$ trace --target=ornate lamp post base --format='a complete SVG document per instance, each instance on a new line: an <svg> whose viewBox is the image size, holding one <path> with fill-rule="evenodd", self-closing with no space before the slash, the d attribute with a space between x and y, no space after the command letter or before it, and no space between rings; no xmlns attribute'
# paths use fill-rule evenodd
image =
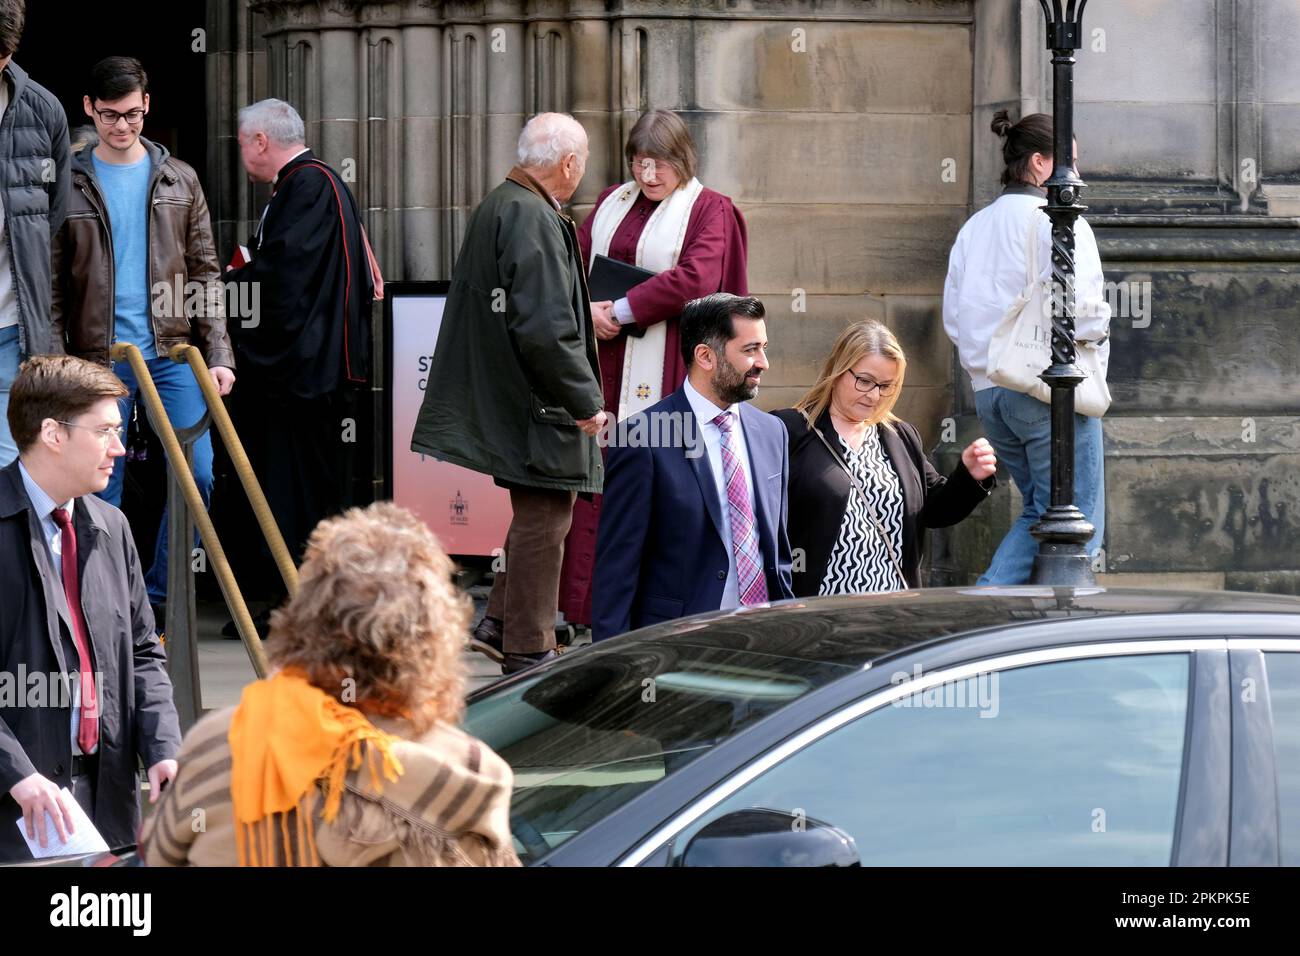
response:
<svg viewBox="0 0 1300 956"><path fill-rule="evenodd" d="M1094 532L1094 528L1081 511L1073 505L1049 507L1031 533L1040 541L1039 551L1035 557L1030 583L1083 587L1096 585L1091 559L1087 551L1087 545Z"/></svg>
<svg viewBox="0 0 1300 956"><path fill-rule="evenodd" d="M1030 579L1031 583L1071 586L1096 585L1086 547L1096 529L1074 504L1075 388L1085 377L1076 364L1074 223L1085 208L1078 201L1083 184L1073 166L1073 51L1080 47L1083 10L1088 0L1070 0L1064 11L1060 0L1039 0L1047 20L1047 46L1053 53L1053 174L1045 184L1048 196L1046 212L1051 221L1053 311L1050 336L1053 364L1039 376L1051 389L1051 504L1030 533L1040 542Z"/></svg>
<svg viewBox="0 0 1300 956"><path fill-rule="evenodd" d="M1074 388L1085 378L1076 364L1053 363L1040 377L1051 387L1052 436L1051 440L1052 470L1051 504L1030 532L1040 542L1029 583L1076 586L1094 586L1095 582L1087 546L1095 531L1094 526L1073 502L1074 478ZM1074 210L1061 210L1068 214Z"/></svg>

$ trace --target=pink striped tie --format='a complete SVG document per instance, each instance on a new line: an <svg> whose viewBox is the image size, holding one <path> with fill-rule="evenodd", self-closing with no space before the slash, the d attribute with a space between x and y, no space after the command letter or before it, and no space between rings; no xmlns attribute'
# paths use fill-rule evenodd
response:
<svg viewBox="0 0 1300 956"><path fill-rule="evenodd" d="M723 412L711 421L719 428L722 437L721 450L728 501L730 525L741 605L766 603L768 596L754 517L750 505L747 479L736 450L730 412Z"/></svg>

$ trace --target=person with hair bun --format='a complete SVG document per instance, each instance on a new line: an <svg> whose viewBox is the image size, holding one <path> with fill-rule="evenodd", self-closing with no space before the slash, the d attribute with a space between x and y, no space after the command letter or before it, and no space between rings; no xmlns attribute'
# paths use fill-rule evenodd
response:
<svg viewBox="0 0 1300 956"><path fill-rule="evenodd" d="M1033 222L1041 280L1051 274L1051 222L1045 214L1046 184L1054 168L1052 117L1042 113L1029 114L1013 124L1005 109L994 116L990 129L1002 140L1002 193L995 201L971 217L960 230L951 251L944 295L944 327L974 388L978 415L986 435L1022 495L1024 506L977 583L1006 585L1027 583L1039 545L1029 532L1050 504L1051 407L1029 395L994 384L988 376L990 340L1014 302L1025 291L1028 254L1027 238ZM1103 369L1108 358L1110 309L1104 295L1104 278L1095 236L1087 221L1080 216L1075 223L1075 308L1076 340L1096 343ZM1074 502L1096 529L1087 549L1095 557L1104 535L1104 456L1101 420L1075 415ZM1078 144L1075 140L1073 158L1077 167Z"/></svg>

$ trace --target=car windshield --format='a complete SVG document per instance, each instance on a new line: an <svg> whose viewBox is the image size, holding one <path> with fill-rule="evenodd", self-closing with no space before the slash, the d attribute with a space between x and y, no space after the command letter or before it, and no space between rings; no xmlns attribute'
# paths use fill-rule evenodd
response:
<svg viewBox="0 0 1300 956"><path fill-rule="evenodd" d="M853 669L846 665L713 642L702 635L678 635L668 638L615 641L585 650L535 676L478 697L467 708L464 729L491 746L515 771L510 825L521 860L531 862L609 814L646 789L752 723Z"/></svg>

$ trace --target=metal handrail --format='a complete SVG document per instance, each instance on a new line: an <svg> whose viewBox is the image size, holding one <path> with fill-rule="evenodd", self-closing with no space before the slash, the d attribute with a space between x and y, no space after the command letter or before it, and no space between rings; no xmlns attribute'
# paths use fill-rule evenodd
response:
<svg viewBox="0 0 1300 956"><path fill-rule="evenodd" d="M167 414L142 353L132 344L119 342L112 345L111 356L115 361L127 361L132 369L152 423L164 447L172 476L178 484L186 505L217 574L219 585L257 677L264 678L270 669L265 651L191 471L187 458ZM222 403L216 394L200 355L196 367L192 356L189 360L211 413L225 440L228 428L234 444L239 445ZM239 475L246 488L256 484L241 446L238 446L242 466L249 473ZM187 357L181 350L194 348L183 345L172 350L172 361L184 361ZM296 569L286 583L292 592L297 582ZM285 547L277 528L275 533L281 549ZM190 712L197 714L198 702L194 701ZM265 497L260 498L262 506L266 508ZM203 374L198 374L198 367L202 367ZM187 551L192 542L185 542Z"/></svg>
<svg viewBox="0 0 1300 956"><path fill-rule="evenodd" d="M198 348L188 344L178 344L169 351L169 358L178 363L188 363L196 378L210 412L254 513L289 595L293 595L297 590L298 576L296 567L224 404L209 373L209 369Z"/></svg>

